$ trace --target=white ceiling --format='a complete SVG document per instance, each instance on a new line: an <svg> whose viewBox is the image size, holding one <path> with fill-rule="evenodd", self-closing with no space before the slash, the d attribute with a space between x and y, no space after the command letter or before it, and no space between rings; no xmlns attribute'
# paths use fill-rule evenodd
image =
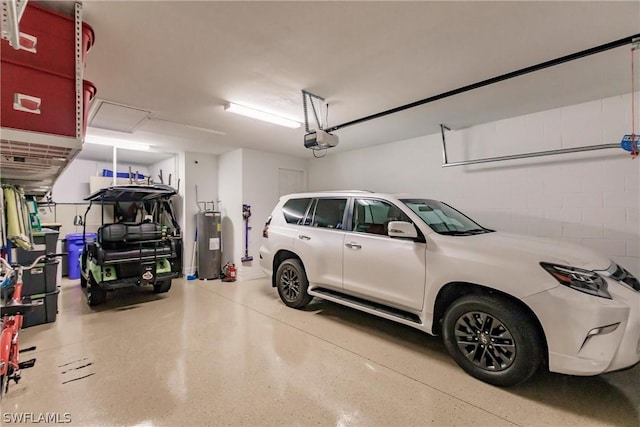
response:
<svg viewBox="0 0 640 427"><path fill-rule="evenodd" d="M85 1L83 7L84 20L94 28L97 42L88 55L85 77L96 85L98 98L150 111L157 120L146 120L131 134L118 135L165 149L221 153L240 147L305 156L312 154L303 147L304 129L291 130L224 112L223 104L232 101L303 121L302 88L325 98L329 104L329 125L336 125L525 67L635 34L640 32L640 1L563 2L341 2ZM336 131L341 143L332 153L436 132L440 122L455 128L630 92L629 47L624 47L453 97L387 117ZM90 128L89 135L108 135L108 131Z"/></svg>

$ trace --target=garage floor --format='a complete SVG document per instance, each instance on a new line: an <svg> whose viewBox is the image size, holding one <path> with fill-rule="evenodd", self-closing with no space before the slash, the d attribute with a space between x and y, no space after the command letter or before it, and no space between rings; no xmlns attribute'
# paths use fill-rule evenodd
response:
<svg viewBox="0 0 640 427"><path fill-rule="evenodd" d="M503 390L477 381L463 373L449 357L439 338L331 303L316 300L303 312L284 307L266 279L232 283L175 280L171 293L159 296L146 289L113 293L107 305L91 311L77 280L63 283L57 322L23 330L21 346L37 345L37 356L37 366L23 372L23 380L2 399L3 421L8 413L69 413L73 425L135 425L139 426L220 425L403 425L522 425L598 425L639 426L639 368L588 379L541 373L525 385Z"/></svg>

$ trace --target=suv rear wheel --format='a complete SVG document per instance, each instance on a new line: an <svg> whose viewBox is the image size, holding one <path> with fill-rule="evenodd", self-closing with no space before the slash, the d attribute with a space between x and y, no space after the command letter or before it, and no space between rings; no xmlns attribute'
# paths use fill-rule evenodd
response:
<svg viewBox="0 0 640 427"><path fill-rule="evenodd" d="M535 322L520 307L506 299L491 295L469 295L454 301L445 314L443 324L443 335L445 344L452 357L469 374L483 381L498 386L511 386L525 381L535 373L543 359L543 347L541 335Z"/></svg>
<svg viewBox="0 0 640 427"><path fill-rule="evenodd" d="M303 308L314 298L307 293L309 284L304 269L299 259L291 258L283 261L278 267L276 274L276 284L280 298L288 306L294 308Z"/></svg>

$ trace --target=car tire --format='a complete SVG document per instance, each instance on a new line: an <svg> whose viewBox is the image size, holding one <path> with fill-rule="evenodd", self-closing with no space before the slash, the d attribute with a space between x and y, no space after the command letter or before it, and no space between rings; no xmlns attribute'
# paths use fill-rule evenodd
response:
<svg viewBox="0 0 640 427"><path fill-rule="evenodd" d="M80 280L80 285L82 288L86 288L88 285L87 281L83 275L81 271Z"/></svg>
<svg viewBox="0 0 640 427"><path fill-rule="evenodd" d="M89 306L96 306L105 303L106 297L107 292L96 283L92 276L89 276L89 285L87 291L87 301Z"/></svg>
<svg viewBox="0 0 640 427"><path fill-rule="evenodd" d="M160 293L164 293L168 292L171 288L171 284L172 284L171 280L163 280L156 282L153 286L153 292L158 294Z"/></svg>
<svg viewBox="0 0 640 427"><path fill-rule="evenodd" d="M299 259L291 258L283 261L278 267L276 273L276 286L280 297L284 304L290 307L298 309L303 308L314 298L307 293L308 287L308 282L305 271Z"/></svg>
<svg viewBox="0 0 640 427"><path fill-rule="evenodd" d="M443 336L446 347L458 365L470 375L490 384L503 387L515 385L525 381L537 371L544 359L544 347L541 332L530 314L514 303L505 298L492 295L469 295L454 301L446 311L443 321Z"/></svg>

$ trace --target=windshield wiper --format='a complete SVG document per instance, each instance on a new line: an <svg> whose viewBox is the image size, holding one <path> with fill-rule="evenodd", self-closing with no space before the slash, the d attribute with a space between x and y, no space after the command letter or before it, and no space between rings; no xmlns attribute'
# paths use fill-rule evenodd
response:
<svg viewBox="0 0 640 427"><path fill-rule="evenodd" d="M439 234L446 235L458 236L463 235L471 235L474 233L469 233L468 231L456 230L445 230L447 231L443 231L439 232Z"/></svg>
<svg viewBox="0 0 640 427"><path fill-rule="evenodd" d="M481 228L474 228L476 229L462 230L451 230L441 231L440 234L445 235L460 236L464 236L480 234L488 233L494 231L492 230Z"/></svg>
<svg viewBox="0 0 640 427"><path fill-rule="evenodd" d="M482 234L492 232L495 230L492 230L484 228L473 228L475 229L465 230L465 232L475 234Z"/></svg>

